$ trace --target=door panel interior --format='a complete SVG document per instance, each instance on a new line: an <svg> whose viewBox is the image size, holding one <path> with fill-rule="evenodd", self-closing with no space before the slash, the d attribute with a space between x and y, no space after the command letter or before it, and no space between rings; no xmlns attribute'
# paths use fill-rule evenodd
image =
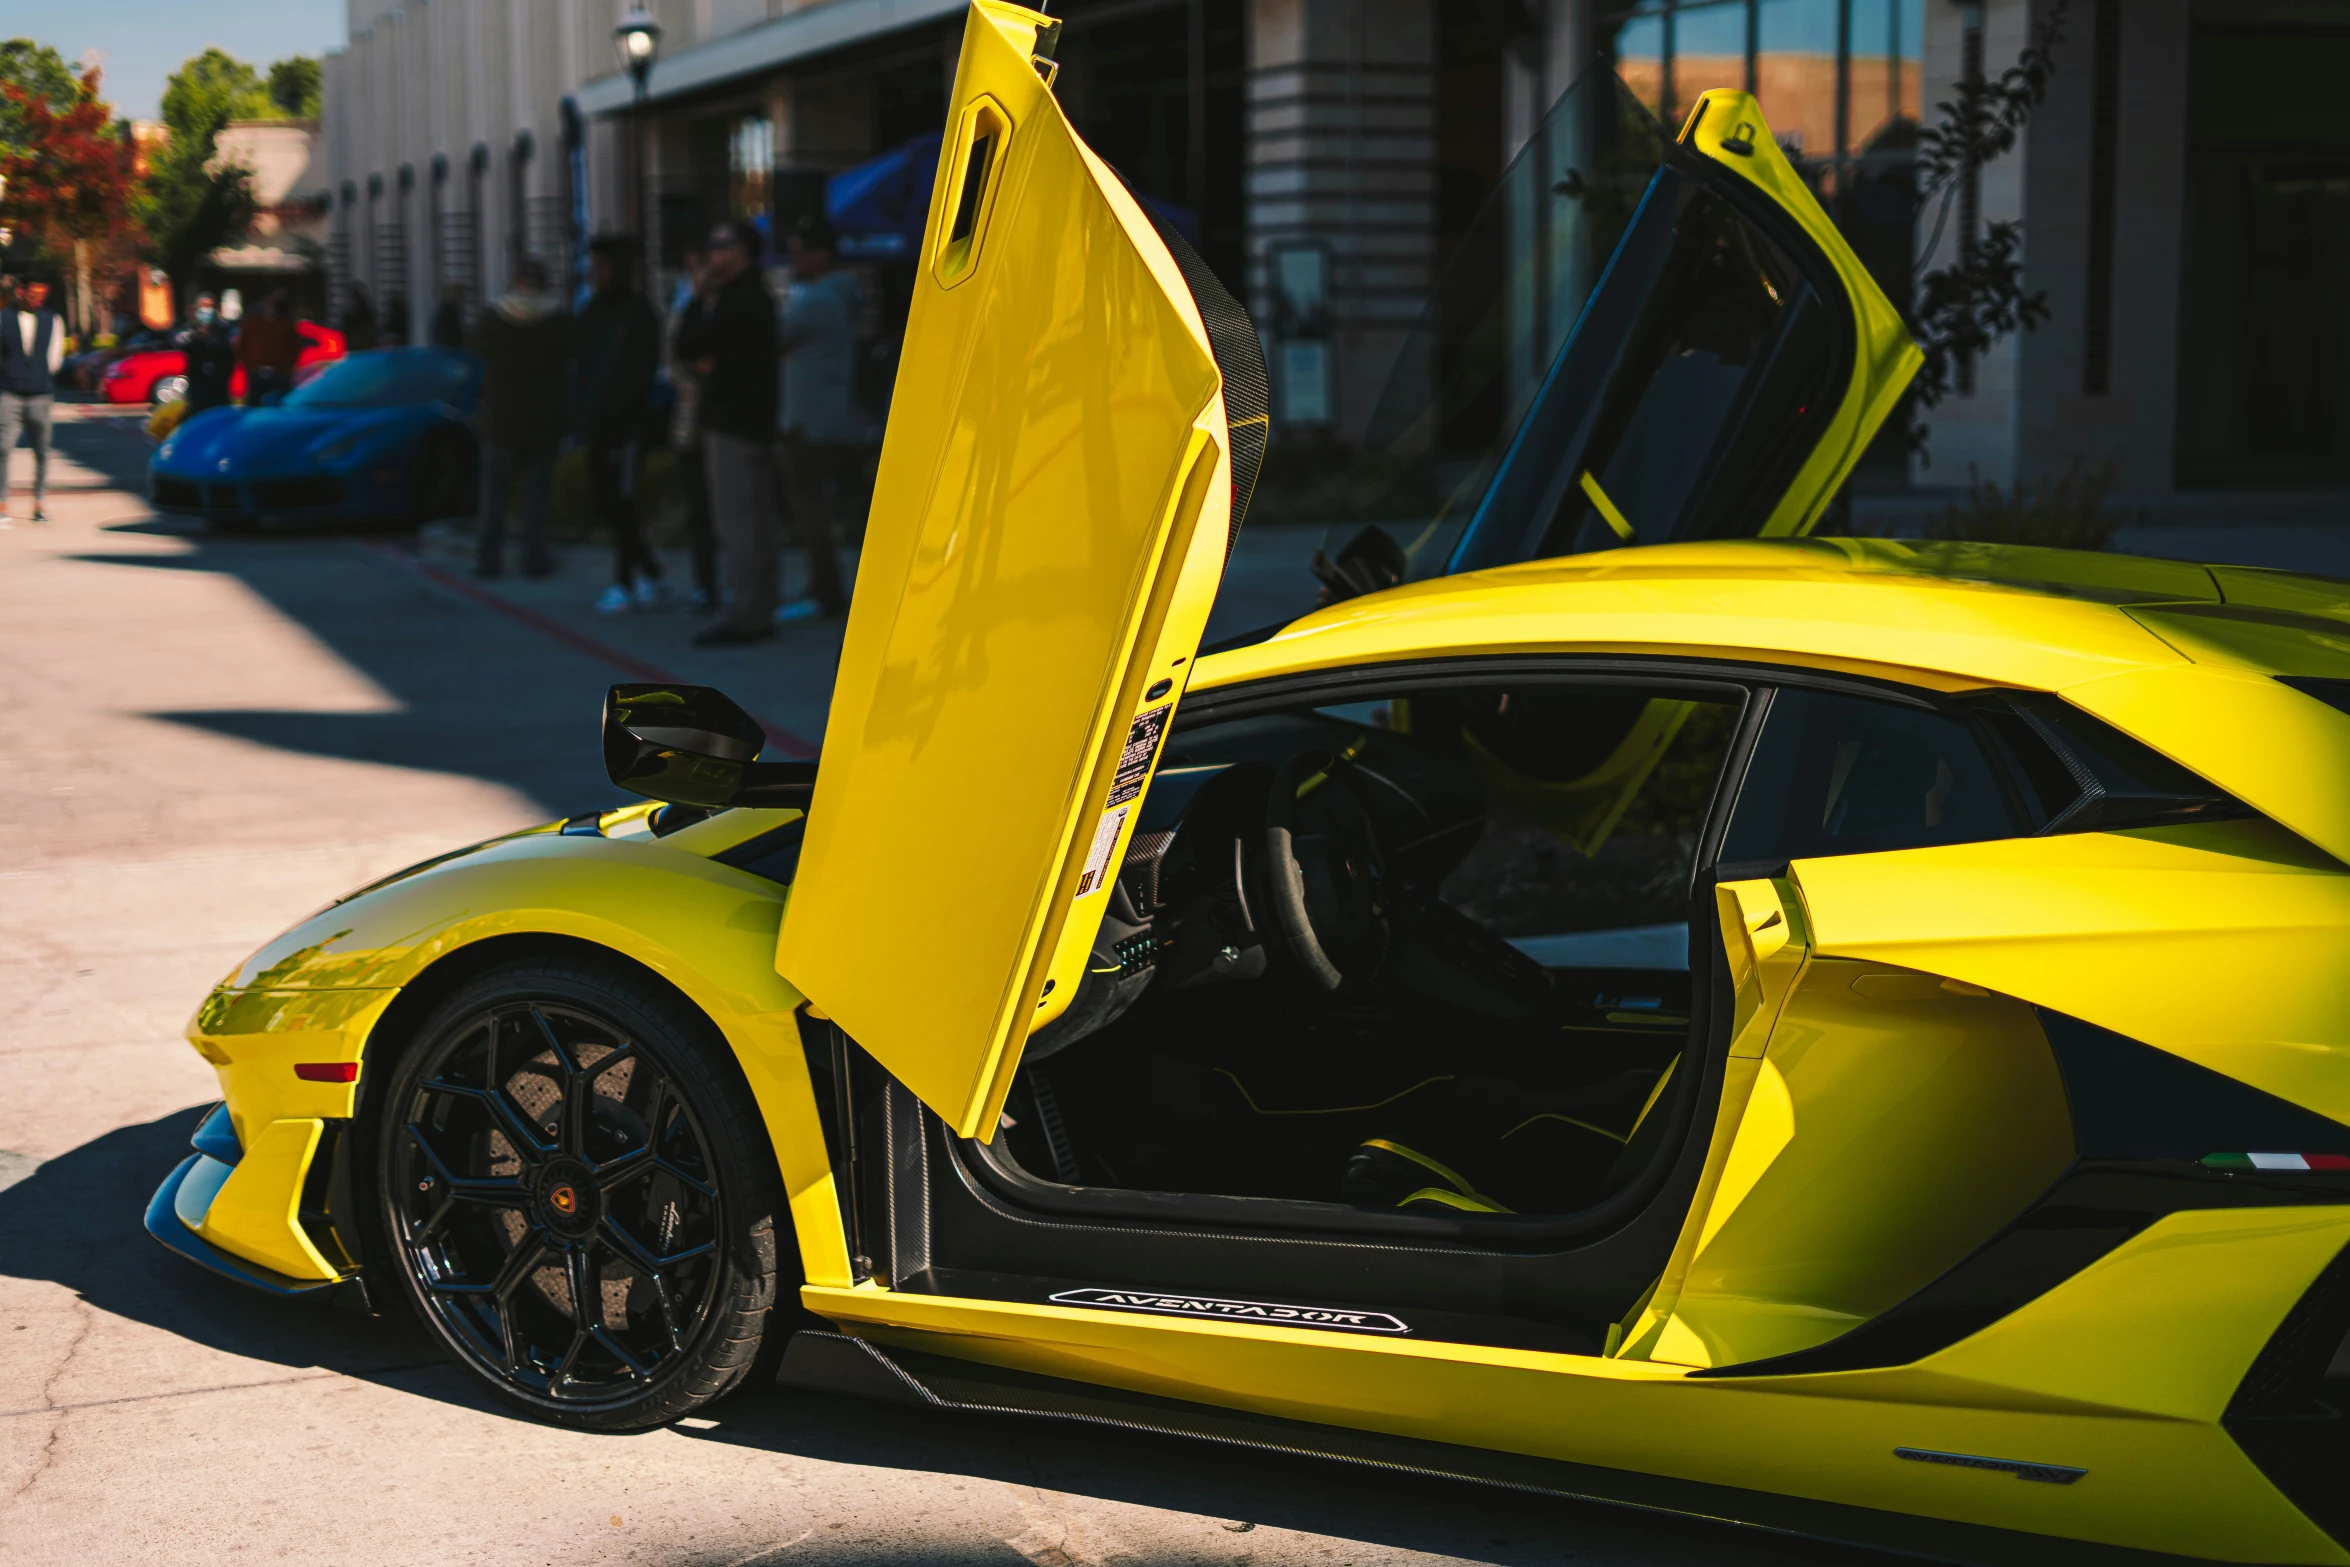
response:
<svg viewBox="0 0 2350 1567"><path fill-rule="evenodd" d="M981 0L966 27L951 120L964 142L943 158L835 692L805 847L777 949L780 972L962 1135L990 1136L1025 1036L1056 1004L1047 990L1064 927L1099 911L1101 865L1116 865L1134 825L1116 795L1140 791L1213 597L1227 541L1231 483L1220 374L1199 312L1172 257L1138 204L1071 131L1034 58L1042 14Z"/></svg>

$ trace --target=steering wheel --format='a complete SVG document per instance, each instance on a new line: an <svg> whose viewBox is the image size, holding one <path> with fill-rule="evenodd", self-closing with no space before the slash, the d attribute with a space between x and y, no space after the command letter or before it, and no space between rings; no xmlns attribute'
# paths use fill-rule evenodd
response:
<svg viewBox="0 0 2350 1567"><path fill-rule="evenodd" d="M1276 772L1265 807L1265 843L1271 911L1292 956L1320 988L1331 993L1364 991L1385 960L1390 943L1389 902L1383 891L1384 864L1367 814L1344 783L1351 761L1321 749L1293 754Z"/></svg>

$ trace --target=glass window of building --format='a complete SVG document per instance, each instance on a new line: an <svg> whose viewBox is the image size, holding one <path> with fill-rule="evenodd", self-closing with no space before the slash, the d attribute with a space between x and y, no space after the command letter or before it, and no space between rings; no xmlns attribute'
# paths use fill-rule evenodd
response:
<svg viewBox="0 0 2350 1567"><path fill-rule="evenodd" d="M1922 47L1925 0L1648 0L1603 14L1600 39L1628 90L1675 131L1700 94L1716 87L1742 88L1755 94L1774 135L1890 300L1902 310L1910 305L1916 210L1912 172L1922 104ZM1872 445L1862 470L1889 479L1905 470L1900 431L1889 429Z"/></svg>

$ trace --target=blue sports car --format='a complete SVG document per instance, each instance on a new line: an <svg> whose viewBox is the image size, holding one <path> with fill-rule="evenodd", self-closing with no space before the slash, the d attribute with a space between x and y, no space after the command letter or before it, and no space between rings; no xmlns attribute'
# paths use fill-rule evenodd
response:
<svg viewBox="0 0 2350 1567"><path fill-rule="evenodd" d="M195 515L220 528L359 523L417 523L473 510L478 457L474 420L482 377L481 363L471 355L443 348L407 347L363 352L335 362L272 407L211 409L189 418L161 444L151 463L151 498L158 512Z"/></svg>

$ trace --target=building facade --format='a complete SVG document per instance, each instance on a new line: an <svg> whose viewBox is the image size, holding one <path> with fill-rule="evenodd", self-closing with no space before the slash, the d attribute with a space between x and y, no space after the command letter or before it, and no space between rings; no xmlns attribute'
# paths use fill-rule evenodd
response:
<svg viewBox="0 0 2350 1567"><path fill-rule="evenodd" d="M236 244L216 249L206 258L201 282L214 290L237 289L248 303L257 303L271 291L284 289L296 314L316 317L326 306L323 271L332 202L320 164L318 123L301 119L229 122L217 136L215 165L240 165L249 171L257 211L247 234Z"/></svg>
<svg viewBox="0 0 2350 1567"><path fill-rule="evenodd" d="M1955 261L1993 222L2021 222L2027 287L2046 292L2048 321L1985 354L1927 420L1923 458L1890 435L1865 464L1863 486L2015 481L2112 460L2126 490L2341 483L2350 460L2349 290L2350 145L2315 86L2350 55L2350 0L1057 0L1062 103L1085 135L1245 299L1267 340L1283 434L1344 447L1362 438L1414 319L1482 204L1573 80L1603 66L1668 127L1710 86L1745 87L1890 296L1906 305L1920 273ZM355 283L405 320L421 321L447 286L479 304L525 252L574 271L593 232L636 231L665 266L717 216L746 217L779 234L822 201L827 177L926 145L944 123L963 0L650 0L663 42L640 105L612 41L625 0L350 0L350 45L328 61L325 156L334 197L327 251L338 299ZM1921 210L1911 172L1919 135L1969 71L1997 76L2062 5L2050 88L2015 149ZM885 259L873 263L885 304L905 290Z"/></svg>

